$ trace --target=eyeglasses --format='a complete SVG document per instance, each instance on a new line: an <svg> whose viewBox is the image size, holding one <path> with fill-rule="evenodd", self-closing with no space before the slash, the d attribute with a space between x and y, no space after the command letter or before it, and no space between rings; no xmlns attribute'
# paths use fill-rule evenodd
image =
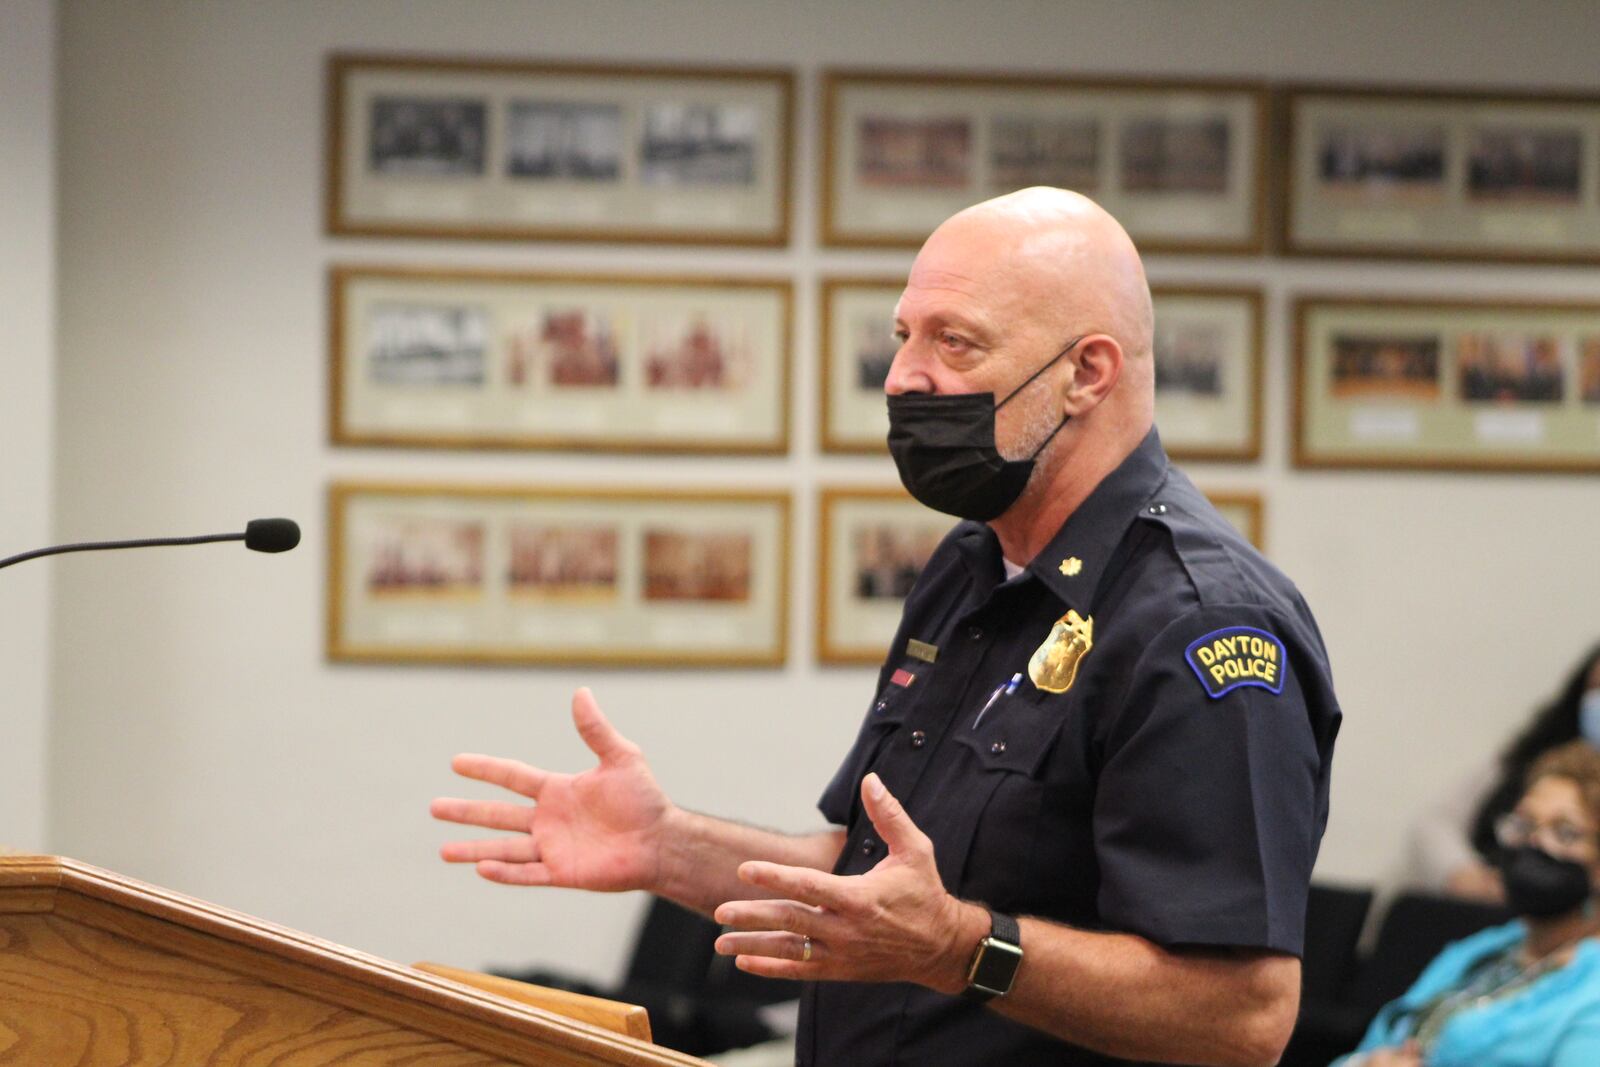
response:
<svg viewBox="0 0 1600 1067"><path fill-rule="evenodd" d="M1595 832L1564 820L1546 824L1537 824L1513 811L1499 817L1494 824L1495 839L1504 848L1522 848L1539 838L1548 852L1569 856L1581 851L1585 845L1594 842Z"/></svg>

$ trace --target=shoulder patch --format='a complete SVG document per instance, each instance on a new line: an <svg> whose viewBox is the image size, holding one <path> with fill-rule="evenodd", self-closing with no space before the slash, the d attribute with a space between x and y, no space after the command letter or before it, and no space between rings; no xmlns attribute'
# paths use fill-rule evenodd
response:
<svg viewBox="0 0 1600 1067"><path fill-rule="evenodd" d="M1234 689L1249 686L1265 688L1274 694L1281 694L1286 660L1284 645L1277 637L1262 630L1243 625L1216 630L1197 639L1187 646L1184 656L1211 699L1219 699Z"/></svg>

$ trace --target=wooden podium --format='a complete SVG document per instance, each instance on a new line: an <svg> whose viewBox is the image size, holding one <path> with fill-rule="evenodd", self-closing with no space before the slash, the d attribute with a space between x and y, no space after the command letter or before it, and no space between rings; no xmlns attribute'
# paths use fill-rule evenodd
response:
<svg viewBox="0 0 1600 1067"><path fill-rule="evenodd" d="M705 1061L526 1003L538 999L538 988L463 977L507 994L499 996L451 979L390 962L76 862L53 857L0 855L0 1065L24 1067L133 1067L222 1065L292 1067L411 1065L418 1067L478 1067L482 1065L706 1065ZM642 1010L623 1028L640 1033Z"/></svg>

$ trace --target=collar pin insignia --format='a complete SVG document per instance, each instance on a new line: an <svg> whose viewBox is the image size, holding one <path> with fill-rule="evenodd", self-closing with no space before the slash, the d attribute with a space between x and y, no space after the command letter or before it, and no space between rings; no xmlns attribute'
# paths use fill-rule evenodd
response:
<svg viewBox="0 0 1600 1067"><path fill-rule="evenodd" d="M1061 574L1066 577L1075 577L1082 571L1083 563L1080 558L1074 556L1065 559L1061 562L1058 569Z"/></svg>

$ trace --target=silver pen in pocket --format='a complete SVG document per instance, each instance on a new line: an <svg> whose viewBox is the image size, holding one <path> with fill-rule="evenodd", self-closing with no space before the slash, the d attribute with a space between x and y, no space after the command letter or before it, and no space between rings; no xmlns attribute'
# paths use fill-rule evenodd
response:
<svg viewBox="0 0 1600 1067"><path fill-rule="evenodd" d="M984 716L1002 695L1009 696L1015 693L1023 677L1020 672L1013 675L1009 681L997 687L990 696L978 713L972 725L972 729L976 729L981 722Z"/></svg>

